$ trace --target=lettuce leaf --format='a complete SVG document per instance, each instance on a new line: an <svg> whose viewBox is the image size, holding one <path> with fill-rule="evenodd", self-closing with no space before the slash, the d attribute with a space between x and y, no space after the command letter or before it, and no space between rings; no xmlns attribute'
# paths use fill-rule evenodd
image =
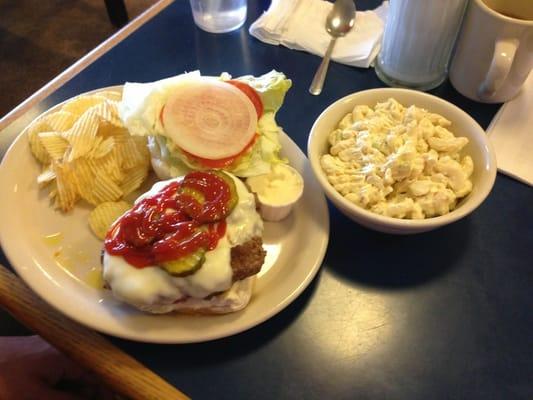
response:
<svg viewBox="0 0 533 400"><path fill-rule="evenodd" d="M269 173L272 164L286 162L286 160L280 158L280 153L281 147L278 136L282 129L276 124L273 112L263 113L263 115L258 122L258 130L260 135L256 143L251 150L240 158L232 165L227 170L240 177L248 177L262 174Z"/></svg>
<svg viewBox="0 0 533 400"><path fill-rule="evenodd" d="M271 111L275 113L280 108L283 103L285 95L292 85L292 81L286 77L283 73L273 70L268 73L257 77L250 75L243 76L235 79L246 83L252 87L257 91L261 98L265 112Z"/></svg>

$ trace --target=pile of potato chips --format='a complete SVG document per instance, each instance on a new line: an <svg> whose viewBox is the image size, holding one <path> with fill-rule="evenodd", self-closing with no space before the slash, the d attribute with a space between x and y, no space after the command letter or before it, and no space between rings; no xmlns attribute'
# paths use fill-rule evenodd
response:
<svg viewBox="0 0 533 400"><path fill-rule="evenodd" d="M56 207L65 212L71 210L80 198L94 205L109 202L114 202L138 188L146 178L149 170L150 160L145 137L131 136L120 120L118 110L121 94L117 92L105 91L92 95L82 95L69 101L58 111L44 116L33 122L26 131L32 153L39 162L43 164L43 169L37 180L40 187L51 185L50 197L54 200Z"/></svg>

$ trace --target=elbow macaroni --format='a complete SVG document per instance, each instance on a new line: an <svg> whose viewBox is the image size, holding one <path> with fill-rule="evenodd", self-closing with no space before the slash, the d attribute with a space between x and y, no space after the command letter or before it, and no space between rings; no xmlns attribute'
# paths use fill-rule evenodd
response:
<svg viewBox="0 0 533 400"><path fill-rule="evenodd" d="M391 98L372 109L365 105L358 105L340 121L337 128L329 134L330 153L322 156L321 165L331 185L348 200L378 214L396 218L419 219L446 214L455 208L459 199L469 194L472 189L471 175L474 168L470 155L461 157L460 152L469 140L464 137L457 137L447 129L452 123L445 118L413 105L407 108Z"/></svg>

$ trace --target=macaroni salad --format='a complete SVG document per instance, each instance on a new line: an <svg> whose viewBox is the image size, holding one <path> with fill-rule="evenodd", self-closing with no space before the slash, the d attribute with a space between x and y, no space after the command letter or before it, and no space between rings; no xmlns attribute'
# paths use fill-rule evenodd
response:
<svg viewBox="0 0 533 400"><path fill-rule="evenodd" d="M364 105L358 105L340 121L337 128L329 134L330 153L322 156L321 165L331 185L348 200L366 209L381 215L398 218L420 219L447 214L456 207L458 200L470 193L472 189L471 175L474 167L470 156L461 156L460 152L468 142L468 138L455 136L448 128L452 123L442 116L413 105L406 107L390 97L386 102L376 104L374 108Z"/></svg>

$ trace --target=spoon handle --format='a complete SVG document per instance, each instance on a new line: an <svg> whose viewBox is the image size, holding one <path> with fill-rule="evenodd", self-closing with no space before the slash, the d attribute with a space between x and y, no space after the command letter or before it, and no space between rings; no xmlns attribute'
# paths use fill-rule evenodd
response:
<svg viewBox="0 0 533 400"><path fill-rule="evenodd" d="M318 95L321 93L327 72L331 55L336 42L337 37L333 37L330 42L326 52L321 63L314 76L313 80L309 89L309 92L314 95Z"/></svg>

